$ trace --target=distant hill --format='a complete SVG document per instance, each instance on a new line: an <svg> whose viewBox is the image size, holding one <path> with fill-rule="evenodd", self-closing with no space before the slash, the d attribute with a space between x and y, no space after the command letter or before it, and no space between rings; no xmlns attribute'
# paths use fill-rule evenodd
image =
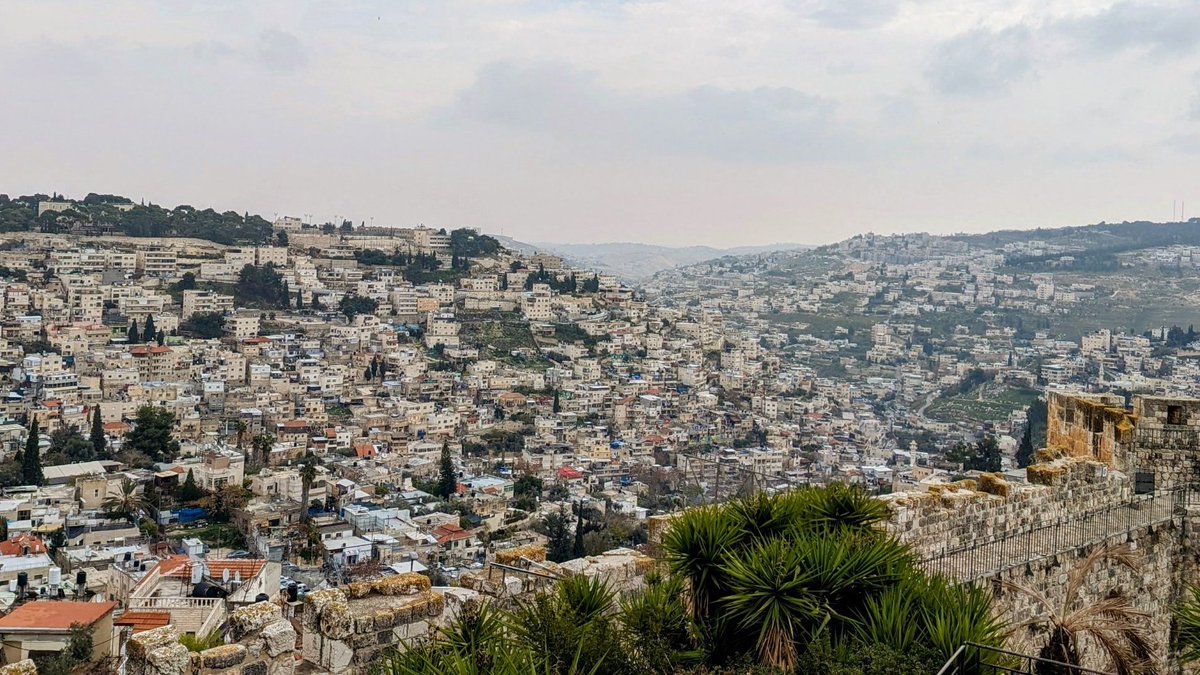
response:
<svg viewBox="0 0 1200 675"><path fill-rule="evenodd" d="M748 255L781 251L811 248L801 244L786 243L761 246L747 246L722 249L705 246L671 247L627 242L592 244L524 243L504 237L499 237L505 246L513 250L524 252L542 251L559 255L575 266L613 274L625 280L634 281L646 279L661 271L675 267L694 264L726 256Z"/></svg>
<svg viewBox="0 0 1200 675"><path fill-rule="evenodd" d="M210 208L198 209L186 204L169 209L153 205L136 204L123 196L90 193L81 200L69 200L57 195L34 194L12 198L0 193L0 232L36 231L65 234L118 234L136 237L190 237L208 240L223 244L256 244L270 241L273 233L272 225L260 216L229 211L221 213ZM48 204L54 208L42 208L39 214L39 204Z"/></svg>

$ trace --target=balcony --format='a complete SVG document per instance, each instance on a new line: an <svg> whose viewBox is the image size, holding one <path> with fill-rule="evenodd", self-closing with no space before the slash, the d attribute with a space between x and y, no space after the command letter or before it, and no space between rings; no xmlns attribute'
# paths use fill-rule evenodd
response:
<svg viewBox="0 0 1200 675"><path fill-rule="evenodd" d="M172 624L176 626L180 632L204 636L216 630L223 621L225 614L225 600L221 598L159 597L132 597L129 602L128 611L139 612L164 612L170 615Z"/></svg>

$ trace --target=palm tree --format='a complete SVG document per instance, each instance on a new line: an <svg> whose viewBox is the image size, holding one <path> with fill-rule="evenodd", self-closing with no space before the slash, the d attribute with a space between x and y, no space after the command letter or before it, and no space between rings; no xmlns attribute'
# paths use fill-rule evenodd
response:
<svg viewBox="0 0 1200 675"><path fill-rule="evenodd" d="M245 435L248 430L248 426L245 421L240 419L235 422L234 427L236 434L236 446L239 450L243 450Z"/></svg>
<svg viewBox="0 0 1200 675"><path fill-rule="evenodd" d="M145 509L147 504L144 495L136 492L137 485L128 478L122 480L119 495L106 497L103 503L103 507L112 517L121 517L133 520Z"/></svg>
<svg viewBox="0 0 1200 675"><path fill-rule="evenodd" d="M275 438L268 434L262 434L252 438L253 457L253 461L261 466L266 466L269 460L269 456L272 448L275 442Z"/></svg>
<svg viewBox="0 0 1200 675"><path fill-rule="evenodd" d="M1140 569L1141 558L1126 544L1095 547L1081 564L1069 573L1062 602L1057 604L1035 589L1009 582L1005 586L1034 600L1046 611L1046 617L1028 621L1025 626L1045 625L1051 635L1040 653L1041 657L1076 666L1080 665L1082 648L1093 645L1109 659L1111 666L1118 675L1133 675L1150 671L1152 648L1149 642L1148 614L1135 608L1130 596L1114 589L1103 599L1087 604L1078 597L1089 577L1106 563L1112 563L1132 571ZM1043 670L1044 675L1057 675L1060 671L1052 668Z"/></svg>
<svg viewBox="0 0 1200 675"><path fill-rule="evenodd" d="M749 657L759 665L785 671L810 669L813 645L825 644L842 653L881 643L870 634L890 635L891 627L903 627L900 637L884 643L897 654L920 660L915 654L928 645L944 662L965 640L993 647L1003 643L1002 625L992 616L989 595L970 589L961 589L928 579L917 567L913 553L878 526L887 514L886 505L857 488L841 486L753 497L721 505L690 509L677 518L662 538L668 570L683 582L681 595L690 608L696 638L707 662L718 663ZM871 622L872 610L881 615Z"/></svg>
<svg viewBox="0 0 1200 675"><path fill-rule="evenodd" d="M309 511L309 496L311 486L317 475L317 468L312 456L306 456L299 469L299 473L302 483L301 506L302 504L302 520L306 521L310 518Z"/></svg>
<svg viewBox="0 0 1200 675"><path fill-rule="evenodd" d="M1179 660L1186 664L1195 662L1200 659L1200 586L1193 586L1188 589L1187 595L1172 612L1175 625L1175 633L1173 637L1174 646L1178 653Z"/></svg>

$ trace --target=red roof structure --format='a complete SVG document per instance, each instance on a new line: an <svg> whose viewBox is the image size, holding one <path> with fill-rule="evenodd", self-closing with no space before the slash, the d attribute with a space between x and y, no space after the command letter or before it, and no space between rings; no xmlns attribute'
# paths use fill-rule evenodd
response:
<svg viewBox="0 0 1200 675"><path fill-rule="evenodd" d="M38 537L27 534L18 534L4 541L0 541L0 555L15 556L47 553L47 549L42 539Z"/></svg>
<svg viewBox="0 0 1200 675"><path fill-rule="evenodd" d="M583 478L584 474L581 472L569 466L563 466L557 470L557 477L561 479L570 480L575 480Z"/></svg>
<svg viewBox="0 0 1200 675"><path fill-rule="evenodd" d="M15 631L33 632L38 631L67 632L73 624L92 625L105 616L111 614L118 603L114 601L100 603L68 601L47 601L37 600L20 606L8 614L0 618L0 633Z"/></svg>
<svg viewBox="0 0 1200 675"><path fill-rule="evenodd" d="M114 621L114 625L119 626L128 626L132 627L132 633L135 634L168 625L171 617L169 613L157 612L127 611Z"/></svg>

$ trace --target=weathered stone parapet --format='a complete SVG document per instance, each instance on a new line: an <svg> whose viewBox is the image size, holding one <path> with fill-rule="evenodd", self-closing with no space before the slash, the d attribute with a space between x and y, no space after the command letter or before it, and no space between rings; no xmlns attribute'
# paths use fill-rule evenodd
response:
<svg viewBox="0 0 1200 675"><path fill-rule="evenodd" d="M364 672L389 649L424 638L437 627L446 623L453 614L447 610L446 596L441 592L432 589L428 578L418 574L403 574L375 581L355 583L342 588L332 588L309 594L306 598L302 618L302 653L306 661L334 673Z"/></svg>
<svg viewBox="0 0 1200 675"><path fill-rule="evenodd" d="M644 576L655 567L655 560L633 549L620 548L604 552L596 556L590 556L564 562L560 566L563 571L602 580L618 593L627 593L641 589L644 585Z"/></svg>
<svg viewBox="0 0 1200 675"><path fill-rule="evenodd" d="M191 652L179 642L180 634L172 624L133 635L127 646L127 673L131 675L291 675L295 667L296 632L282 616L279 606L266 602L260 602L234 611L229 618L229 631L226 637L232 642L195 653Z"/></svg>
<svg viewBox="0 0 1200 675"><path fill-rule="evenodd" d="M37 675L38 671L36 665L32 659L25 659L11 664L0 666L0 675Z"/></svg>
<svg viewBox="0 0 1200 675"><path fill-rule="evenodd" d="M527 545L496 551L493 557L495 562L508 565L516 565L526 560L530 560L536 562L545 562L547 553L546 547L538 545Z"/></svg>
<svg viewBox="0 0 1200 675"><path fill-rule="evenodd" d="M127 644L127 664L126 668L128 675L189 675L193 672L191 654L179 641L179 632L174 626L168 625L134 635Z"/></svg>
<svg viewBox="0 0 1200 675"><path fill-rule="evenodd" d="M892 509L892 516L886 524L887 529L903 542L911 546L919 558L967 547L1011 534L1054 524L1128 500L1132 492L1131 483L1126 475L1092 459L1065 457L1051 462L1032 466L1027 469L1028 483L1013 482L998 474L981 474L979 479L932 486L925 492L899 492L881 497Z"/></svg>

